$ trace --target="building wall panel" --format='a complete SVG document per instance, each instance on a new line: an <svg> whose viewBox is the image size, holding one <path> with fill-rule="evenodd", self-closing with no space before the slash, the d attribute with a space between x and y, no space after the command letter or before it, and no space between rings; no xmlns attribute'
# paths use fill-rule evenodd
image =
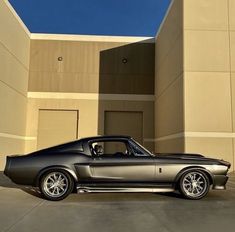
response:
<svg viewBox="0 0 235 232"><path fill-rule="evenodd" d="M217 72L227 72L230 70L229 59L229 39L228 32L224 31L218 31L186 30L184 33L184 66L186 71L197 71L204 72L202 71Z"/></svg>
<svg viewBox="0 0 235 232"><path fill-rule="evenodd" d="M10 10L10 8L12 8L6 0L2 0L4 1L0 1L0 22L4 22L4 26L0 26L0 41L12 56L15 56L21 64L27 68L28 68L29 64L29 53L30 45L29 32L27 33L25 29L22 27L22 23L19 22L19 18L16 14L15 12L15 15L11 12L15 10Z"/></svg>
<svg viewBox="0 0 235 232"><path fill-rule="evenodd" d="M185 72L185 111L185 130L188 131L193 132L197 131L202 132L232 132L231 107L230 75L230 73L216 72Z"/></svg>
<svg viewBox="0 0 235 232"><path fill-rule="evenodd" d="M2 22L0 29L0 104L0 113L1 117L0 122L0 170L3 169L5 162L5 158L7 154L16 153L24 153L25 140L26 120L27 98L28 81L29 61L29 56L30 42L29 33L13 9L7 1L0 1L0 22Z"/></svg>
<svg viewBox="0 0 235 232"><path fill-rule="evenodd" d="M205 156L214 158L223 159L230 162L232 165L230 171L234 170L233 161L233 149L234 151L233 144L233 139L231 138L225 138L219 137L215 138L205 137L200 138L194 137L196 138L191 137L187 137L185 140L185 146L186 151L189 151L193 153L197 153L205 155Z"/></svg>
<svg viewBox="0 0 235 232"><path fill-rule="evenodd" d="M158 139L156 142L157 152L162 153L183 153L184 151L184 138L182 137L183 138L178 138L162 140L158 141Z"/></svg>
<svg viewBox="0 0 235 232"><path fill-rule="evenodd" d="M213 157L222 158L232 163L232 171L234 166L234 148L232 144L234 136L234 84L232 70L233 72L233 33L231 30L233 27L233 0L222 1L218 0L213 1L211 0L200 1L184 0L184 38L185 42L184 47L185 85L185 129L186 133L185 142L185 152L200 152ZM194 137L189 136L187 133L192 133Z"/></svg>
<svg viewBox="0 0 235 232"><path fill-rule="evenodd" d="M119 111L105 111L104 119L105 123L104 128L104 134L107 135L126 135L130 136L136 140L140 143L143 144L143 112L120 111Z"/></svg>
<svg viewBox="0 0 235 232"><path fill-rule="evenodd" d="M153 94L154 90L154 49L155 45L147 41L142 41L138 43L108 42L60 41L50 40L32 40L31 45L30 80L29 81L29 91L50 92L80 92L93 93L146 94ZM127 64L121 61L126 58ZM61 62L57 59L61 57Z"/></svg>
<svg viewBox="0 0 235 232"><path fill-rule="evenodd" d="M40 109L38 113L39 113L38 126L37 145L37 149L41 149L55 145L60 144L71 141L77 139L78 131L78 111L70 110L46 110Z"/></svg>
<svg viewBox="0 0 235 232"><path fill-rule="evenodd" d="M183 86L183 58L184 54L183 49L183 0L175 0L170 7L156 38L155 63L155 142L155 152L165 152L176 149L178 151L183 151L184 147L182 140L178 139L171 141L169 139L162 141L158 141L162 137L184 131L184 119Z"/></svg>
<svg viewBox="0 0 235 232"><path fill-rule="evenodd" d="M164 91L164 93L157 98L155 104L155 120L156 125L155 130L156 130L155 135L156 139L169 135L181 132L184 130L184 117L183 119L184 114L183 107L183 78L181 75L180 77L176 79L168 89Z"/></svg>
<svg viewBox="0 0 235 232"><path fill-rule="evenodd" d="M229 28L231 31L235 31L235 13L234 15L235 9L235 0L228 0L229 4Z"/></svg>
<svg viewBox="0 0 235 232"><path fill-rule="evenodd" d="M134 101L126 100L128 101L118 100L98 100L78 99L62 99L62 98L59 92L57 99L39 98L29 98L27 121L27 136L33 139L27 142L26 151L28 152L33 151L37 149L37 145L38 121L38 113L40 109L57 110L75 110L79 111L78 138L97 135L97 134L101 135L105 133L105 112L108 111L135 112L143 112L143 144L151 150L155 149L154 148L154 107L154 103L151 101Z"/></svg>
<svg viewBox="0 0 235 232"><path fill-rule="evenodd" d="M185 0L184 3L184 27L185 29L189 29L198 30L196 29L205 30L227 30L228 28L228 1L226 0L192 0Z"/></svg>

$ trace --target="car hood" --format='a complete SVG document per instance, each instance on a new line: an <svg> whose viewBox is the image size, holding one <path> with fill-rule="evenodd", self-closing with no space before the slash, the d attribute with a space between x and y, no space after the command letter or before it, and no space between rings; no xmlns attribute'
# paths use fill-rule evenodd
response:
<svg viewBox="0 0 235 232"><path fill-rule="evenodd" d="M156 153L154 154L156 158L168 159L179 160L185 160L200 161L198 162L203 161L201 162L206 161L212 163L218 164L225 165L229 167L232 165L230 163L226 161L213 158L209 158L204 156L200 154L196 154L178 153Z"/></svg>
<svg viewBox="0 0 235 232"><path fill-rule="evenodd" d="M175 159L199 159L206 158L202 155L198 154L194 154L178 153L155 153L154 155L157 157L167 158L172 159L172 158Z"/></svg>

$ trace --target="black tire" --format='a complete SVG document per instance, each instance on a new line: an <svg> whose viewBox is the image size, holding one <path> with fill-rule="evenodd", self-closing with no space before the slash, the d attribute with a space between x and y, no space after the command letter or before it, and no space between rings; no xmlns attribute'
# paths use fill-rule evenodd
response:
<svg viewBox="0 0 235 232"><path fill-rule="evenodd" d="M57 201L65 199L73 190L74 188L74 182L72 178L69 173L63 170L57 170L53 169L53 170L48 171L41 176L39 187L41 192L45 199L53 201Z"/></svg>
<svg viewBox="0 0 235 232"><path fill-rule="evenodd" d="M181 193L185 198L194 200L198 200L206 196L209 191L210 187L210 182L208 177L206 173L200 170L189 170L182 175L179 182L179 189Z"/></svg>

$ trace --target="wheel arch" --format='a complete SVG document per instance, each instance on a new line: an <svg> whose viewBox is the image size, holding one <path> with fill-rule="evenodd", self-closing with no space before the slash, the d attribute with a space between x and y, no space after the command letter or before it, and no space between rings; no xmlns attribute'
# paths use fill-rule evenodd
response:
<svg viewBox="0 0 235 232"><path fill-rule="evenodd" d="M59 170L67 172L72 178L75 181L73 182L77 182L78 180L78 178L75 172L76 171L74 171L68 167L60 165L53 165L55 166L51 166L41 169L43 170L40 170L36 177L34 181L34 186L38 187L40 183L40 180L45 173L51 170L51 171L56 170L60 171Z"/></svg>
<svg viewBox="0 0 235 232"><path fill-rule="evenodd" d="M213 185L213 176L211 172L205 168L200 166L190 166L192 167L187 167L179 171L179 172L176 176L174 182L177 188L178 188L178 184L180 180L181 176L187 172L192 171L199 171L204 172L207 176L210 182L210 185Z"/></svg>

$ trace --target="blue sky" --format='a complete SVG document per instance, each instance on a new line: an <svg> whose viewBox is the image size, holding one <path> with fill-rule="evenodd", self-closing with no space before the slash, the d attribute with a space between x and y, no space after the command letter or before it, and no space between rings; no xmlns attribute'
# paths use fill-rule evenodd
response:
<svg viewBox="0 0 235 232"><path fill-rule="evenodd" d="M10 2L31 32L36 33L47 33L70 34L101 35L134 36L155 36L155 35L164 16L171 0L8 0Z"/></svg>

